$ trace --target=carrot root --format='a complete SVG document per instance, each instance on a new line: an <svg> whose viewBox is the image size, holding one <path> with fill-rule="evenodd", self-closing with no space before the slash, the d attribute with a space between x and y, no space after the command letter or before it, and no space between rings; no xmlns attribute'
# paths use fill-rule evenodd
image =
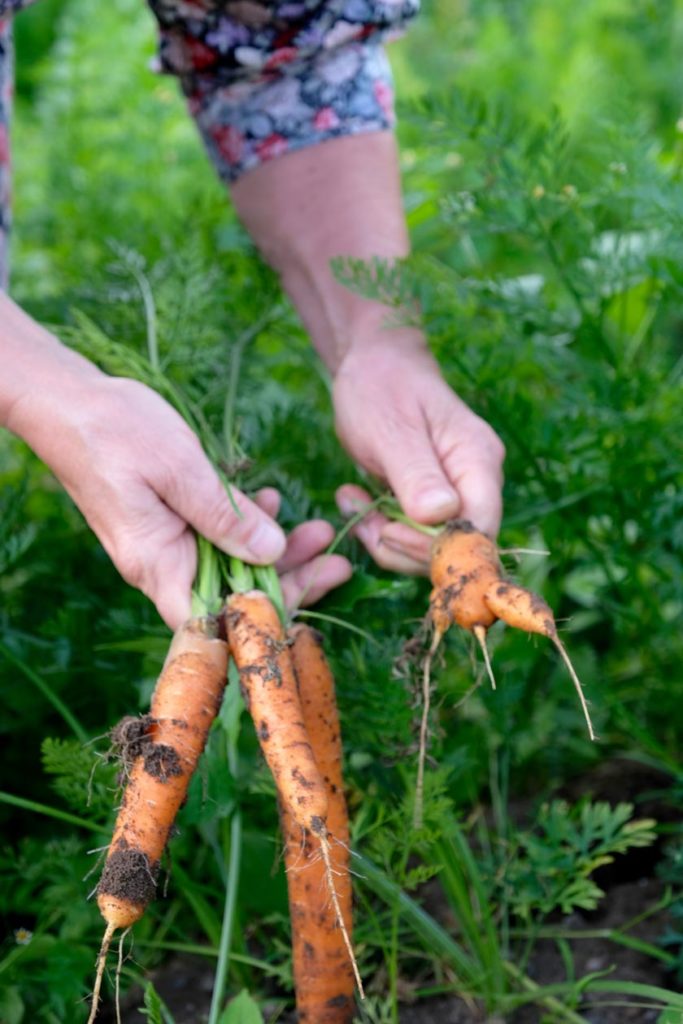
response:
<svg viewBox="0 0 683 1024"><path fill-rule="evenodd" d="M189 783L220 705L227 676L227 645L218 638L214 621L206 619L192 619L185 623L175 634L152 697L151 713L140 718L128 717L113 730L112 739L120 754L127 782L102 874L96 890L98 905L106 926L99 957L88 1024L92 1024L97 1013L106 959L114 932L122 928L116 984L117 1002L124 939L128 929L141 917L155 893L159 867L177 812L186 796Z"/></svg>
<svg viewBox="0 0 683 1024"><path fill-rule="evenodd" d="M413 819L413 826L415 830L419 830L423 823L424 791L424 780L429 718L431 703L431 667L433 659L443 636L443 632L437 628L434 633L432 643L424 659L422 678L422 709L419 738L418 760Z"/></svg>
<svg viewBox="0 0 683 1024"><path fill-rule="evenodd" d="M321 635L306 625L297 623L288 630L287 637L303 715L303 721L328 799L327 828L318 834L300 829L284 802L280 799L280 816L284 841L288 892L292 924L293 970L298 1018L304 1024L351 1024L355 1006L354 992L356 983L362 991L352 944L352 894L350 864L348 813L344 791L340 726L333 675L324 653Z"/></svg>
<svg viewBox="0 0 683 1024"><path fill-rule="evenodd" d="M473 627L472 631L481 649L487 673L493 690L496 690L496 683L486 642L487 631L484 626L477 625Z"/></svg>
<svg viewBox="0 0 683 1024"><path fill-rule="evenodd" d="M511 549L501 552L491 538L477 530L468 520L451 520L433 542L430 564L431 591L429 617L439 639L453 623L472 632L481 649L487 674L494 691L496 683L486 642L487 630L498 620L523 631L543 635L552 641L564 663L577 692L591 741L596 738L583 688L563 643L560 639L552 610L540 596L505 579L499 555L503 553L514 554L531 553L531 549ZM431 692L430 675L434 646L425 659L423 679L423 712L420 733L414 826L421 826L429 701ZM539 555L549 553L544 551L534 551Z"/></svg>
<svg viewBox="0 0 683 1024"><path fill-rule="evenodd" d="M575 670L564 645L555 632L555 635L550 637L565 664L577 692L588 730L589 736L592 741L596 741L597 738L593 726L588 706L583 689L582 685Z"/></svg>
<svg viewBox="0 0 683 1024"><path fill-rule="evenodd" d="M231 595L226 604L226 625L231 654L239 673L242 693L254 722L261 749L275 781L282 801L290 810L299 826L320 835L325 832L328 809L328 803L323 781L311 747L310 737L303 720L303 714L288 645L277 610L264 592L255 590Z"/></svg>
<svg viewBox="0 0 683 1024"><path fill-rule="evenodd" d="M116 927L115 923L108 923L106 927L97 960L97 966L90 1011L87 1024L93 1024L98 1011L102 984L107 955Z"/></svg>
<svg viewBox="0 0 683 1024"><path fill-rule="evenodd" d="M538 595L522 587L504 580L500 580L486 591L485 598L486 602L496 617L513 627L529 632L546 636L554 644L566 666L577 693L587 725L590 738L593 742L596 738L582 686L564 646L558 635L553 612L545 601Z"/></svg>
<svg viewBox="0 0 683 1024"><path fill-rule="evenodd" d="M361 1001L365 999L364 989L357 962L350 938L339 903L330 854L329 839L325 836L320 836L320 844L325 867L325 871L329 892L334 908L337 924L341 932L344 944L346 947Z"/></svg>

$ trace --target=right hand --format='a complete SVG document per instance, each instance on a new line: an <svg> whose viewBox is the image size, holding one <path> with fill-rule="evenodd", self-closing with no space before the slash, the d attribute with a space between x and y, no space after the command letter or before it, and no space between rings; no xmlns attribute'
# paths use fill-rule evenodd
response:
<svg viewBox="0 0 683 1024"><path fill-rule="evenodd" d="M285 534L266 511L233 487L234 506L195 436L181 417L157 393L137 381L96 374L74 394L57 394L35 389L14 405L8 427L22 437L51 469L77 505L124 579L144 592L153 601L165 622L174 630L190 613L190 593L196 569L195 529L225 552L255 564L267 564L282 558L286 547Z"/></svg>

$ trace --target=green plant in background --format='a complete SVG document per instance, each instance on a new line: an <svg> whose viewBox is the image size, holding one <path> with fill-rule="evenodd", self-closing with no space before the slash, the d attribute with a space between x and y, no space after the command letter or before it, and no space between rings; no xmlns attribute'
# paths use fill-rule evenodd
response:
<svg viewBox="0 0 683 1024"><path fill-rule="evenodd" d="M534 826L528 830L517 830L507 841L504 858L496 864L492 880L497 879L500 903L512 914L528 923L534 917L540 921L556 909L568 915L575 907L593 911L604 894L590 876L599 868L613 861L615 855L624 853L630 848L647 846L655 841L654 820L632 820L633 805L623 804L612 807L604 802L593 803L585 801L571 807L564 801L557 800L540 806Z"/></svg>
<svg viewBox="0 0 683 1024"><path fill-rule="evenodd" d="M551 554L509 559L507 569L559 609L602 743L588 744L565 676L544 647L496 627L491 633L499 690L477 687L467 642L451 637L435 675L437 689L424 831L409 831L416 718L410 680L396 678L393 664L426 608L426 586L382 574L352 545L358 575L319 609L339 681L361 900L357 935L366 978L377 983L363 1020L395 1023L406 985L419 997L458 990L498 1015L532 1001L553 1021L581 1019L581 1002L592 993L664 1007L661 1024L681 1016L673 973L670 993L601 978L574 978L545 993L527 974L536 942L551 933L567 949L567 934L546 915L599 899L591 874L598 859L651 838L649 826L596 801L565 808L552 799L557 786L615 751L626 750L676 772L682 724L675 681L681 661L682 553L681 291L683 286L680 99L677 81L683 5L673 0L580 0L567 10L546 0L434 2L396 53L407 207L417 255L398 268L343 266L345 279L394 303L398 315L421 315L449 382L498 429L508 448L503 546L542 548ZM57 11L44 1L19 19L20 101L14 143L18 161L14 293L29 309L118 373L143 374L169 399L186 403L215 456L254 487L268 481L282 488L284 524L332 511L333 488L353 471L332 440L327 383L269 272L257 262L208 167L172 84L145 70L153 48L151 22L138 0L118 0L103 10L92 0L70 0ZM73 1006L88 993L100 926L82 880L96 860L85 851L104 843L110 771L79 737L103 734L122 714L145 707L168 637L143 599L120 582L68 501L20 444L0 439L0 668L4 678L2 811L25 838L0 853L0 907L6 938L0 950L0 1016L12 1023L73 1020ZM213 734L175 839L169 894L136 929L136 963L125 965L128 982L173 950L202 951L220 965L236 999L211 1011L221 1024L254 1010L266 978L288 989L286 907L269 781L231 698ZM169 1015L150 985L144 998L148 1019L168 1023ZM513 803L519 794L536 803L528 826L516 821ZM235 896L235 850L242 848L241 884ZM626 925L613 942L633 942ZM677 957L675 937L663 956Z"/></svg>

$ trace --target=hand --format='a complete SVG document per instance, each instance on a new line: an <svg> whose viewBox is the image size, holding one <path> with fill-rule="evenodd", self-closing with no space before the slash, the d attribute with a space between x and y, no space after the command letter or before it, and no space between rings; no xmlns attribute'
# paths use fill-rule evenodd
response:
<svg viewBox="0 0 683 1024"><path fill-rule="evenodd" d="M490 426L467 407L444 381L438 367L415 331L390 331L391 341L352 346L342 362L333 384L337 434L351 456L364 468L390 486L407 516L423 524L435 524L456 516L470 519L476 527L495 538L500 524L502 505L501 495L504 446ZM424 574L428 567L430 538L401 523L392 522L376 511L360 522L355 532L381 567L409 574ZM360 488L348 484L337 491L339 508L346 515L359 511L371 498Z"/></svg>
<svg viewBox="0 0 683 1024"><path fill-rule="evenodd" d="M151 598L165 622L174 630L190 614L190 594L196 568L195 529L227 553L259 565L281 560L285 589L291 601L309 586L308 598L319 596L349 574L344 559L329 560L322 569L315 557L328 542L331 528L317 522L293 532L289 543L272 517L280 500L269 491L255 503L233 488L234 506L196 438L184 421L157 393L136 381L96 374L61 392L32 391L14 405L8 427L24 438L56 475L88 522L123 577Z"/></svg>
<svg viewBox="0 0 683 1024"><path fill-rule="evenodd" d="M347 559L336 554L328 555L323 553L334 538L334 527L324 520L311 520L299 525L288 535L285 553L275 565L280 577L285 604L289 610L314 604L328 592L347 581L352 576L352 567ZM265 488L255 495L255 502L271 516L276 517L279 510L280 496L273 488Z"/></svg>

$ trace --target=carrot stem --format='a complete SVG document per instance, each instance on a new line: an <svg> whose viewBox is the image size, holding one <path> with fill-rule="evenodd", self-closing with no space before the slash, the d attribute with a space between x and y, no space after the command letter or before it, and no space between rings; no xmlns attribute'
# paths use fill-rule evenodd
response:
<svg viewBox="0 0 683 1024"><path fill-rule="evenodd" d="M321 621L325 621L363 637L368 643L377 647L381 647L379 641L369 632L356 625L336 616L308 609L303 610L299 609L296 614L297 619L316 619Z"/></svg>
<svg viewBox="0 0 683 1024"><path fill-rule="evenodd" d="M218 614L221 604L220 591L221 587L219 554L216 548L202 536L197 536L198 550L198 567L192 594L192 616L199 617Z"/></svg>
<svg viewBox="0 0 683 1024"><path fill-rule="evenodd" d="M278 612L281 621L286 627L287 623L287 617L282 590L279 577L273 565L261 566L254 567L254 575L256 586L265 592Z"/></svg>
<svg viewBox="0 0 683 1024"><path fill-rule="evenodd" d="M395 521L402 523L423 534L432 538L436 537L441 532L442 526L431 526L418 522L410 517L397 510L393 509L388 513L388 517Z"/></svg>

